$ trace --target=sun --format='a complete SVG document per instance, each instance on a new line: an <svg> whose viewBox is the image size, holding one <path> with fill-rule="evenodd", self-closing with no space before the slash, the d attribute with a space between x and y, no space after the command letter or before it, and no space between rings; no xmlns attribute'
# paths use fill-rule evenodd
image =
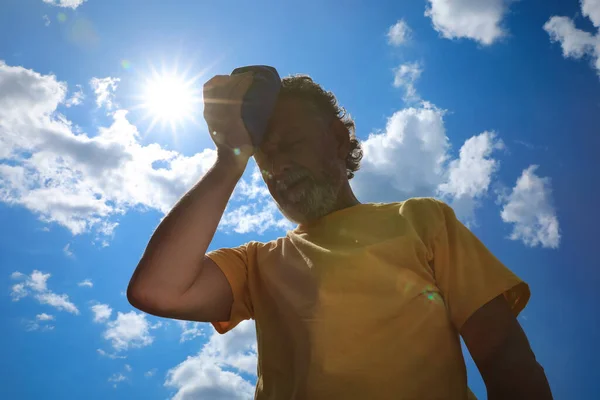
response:
<svg viewBox="0 0 600 400"><path fill-rule="evenodd" d="M201 101L201 97L196 86L197 77L192 78L188 78L183 74L175 72L158 72L154 69L151 75L145 79L143 86L143 94L140 96L141 100L140 108L146 109L146 118L151 120L149 131L159 122L163 128L168 124L173 132L180 126L190 121L195 122L195 118L198 111L198 105Z"/></svg>

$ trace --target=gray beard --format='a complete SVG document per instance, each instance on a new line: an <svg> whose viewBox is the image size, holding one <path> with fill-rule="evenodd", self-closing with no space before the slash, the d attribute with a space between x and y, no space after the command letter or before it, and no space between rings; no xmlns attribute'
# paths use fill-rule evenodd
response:
<svg viewBox="0 0 600 400"><path fill-rule="evenodd" d="M317 220L334 211L338 200L338 196L342 185L342 180L332 172L332 169L327 169L325 179L318 180L310 173L307 178L309 181L306 185L306 189L287 195L281 200L283 205L276 201L276 204L281 213L289 220L296 223L305 223Z"/></svg>

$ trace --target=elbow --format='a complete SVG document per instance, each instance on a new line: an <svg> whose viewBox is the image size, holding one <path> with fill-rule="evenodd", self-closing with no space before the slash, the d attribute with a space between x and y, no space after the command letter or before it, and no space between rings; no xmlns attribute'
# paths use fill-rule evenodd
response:
<svg viewBox="0 0 600 400"><path fill-rule="evenodd" d="M139 287L135 282L134 284L133 279L129 283L126 294L127 299L131 306L141 311L147 312L148 308L148 297L144 294L144 290Z"/></svg>
<svg viewBox="0 0 600 400"><path fill-rule="evenodd" d="M149 313L155 300L152 299L151 293L156 291L151 290L140 275L140 271L147 267L139 263L129 282L126 293L127 299L131 306L141 311Z"/></svg>

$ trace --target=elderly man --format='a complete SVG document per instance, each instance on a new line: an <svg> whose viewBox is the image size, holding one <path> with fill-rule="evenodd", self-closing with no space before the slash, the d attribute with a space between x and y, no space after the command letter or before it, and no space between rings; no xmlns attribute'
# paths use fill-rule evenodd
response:
<svg viewBox="0 0 600 400"><path fill-rule="evenodd" d="M459 336L463 338L485 381L489 399L548 399L552 397L543 369L538 363L515 316L525 307L530 295L528 286L504 266L456 217L450 206L431 198L415 198L393 203L360 203L348 183L361 164L362 150L354 132L354 123L337 102L335 97L305 75L284 78L263 142L254 147L241 116L242 99L252 82L252 73L215 77L205 84L205 118L219 154L213 167L175 206L156 229L128 287L128 299L136 308L161 317L210 322L221 335L245 319L255 319L258 345L258 377L255 399L471 399ZM267 243L255 241L206 253L228 201L251 156L260 168L266 185L281 212L298 227Z"/></svg>

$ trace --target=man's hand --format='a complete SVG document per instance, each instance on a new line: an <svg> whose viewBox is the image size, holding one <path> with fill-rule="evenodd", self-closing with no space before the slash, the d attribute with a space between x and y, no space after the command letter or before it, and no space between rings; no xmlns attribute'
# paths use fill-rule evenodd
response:
<svg viewBox="0 0 600 400"><path fill-rule="evenodd" d="M253 154L254 149L251 139L242 119L241 108L244 96L252 83L253 77L252 71L233 75L217 75L204 84L203 92L204 102L204 117L207 123L211 137L216 144L219 156L229 158L232 154L234 159L240 159L243 166Z"/></svg>
<svg viewBox="0 0 600 400"><path fill-rule="evenodd" d="M536 360L526 336L520 325L510 309L502 294L482 307L472 315L462 327L460 332L482 376L487 388L489 400L502 399L552 399L551 391L543 369Z"/></svg>

